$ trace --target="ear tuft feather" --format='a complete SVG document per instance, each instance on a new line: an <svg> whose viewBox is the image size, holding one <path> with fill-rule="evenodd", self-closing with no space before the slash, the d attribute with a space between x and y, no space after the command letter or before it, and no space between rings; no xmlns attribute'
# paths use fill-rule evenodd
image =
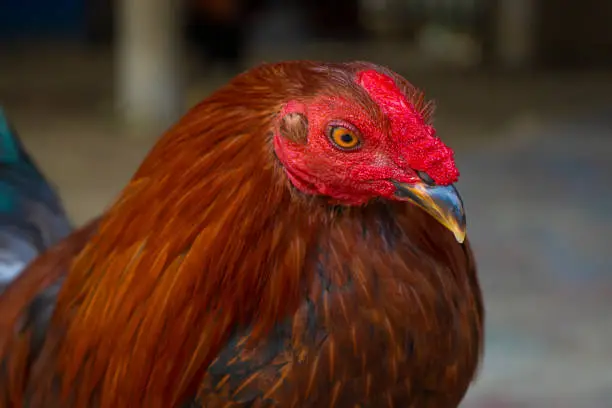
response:
<svg viewBox="0 0 612 408"><path fill-rule="evenodd" d="M308 120L305 115L295 112L284 114L281 120L279 129L280 135L286 139L296 143L303 144L307 143L308 131Z"/></svg>

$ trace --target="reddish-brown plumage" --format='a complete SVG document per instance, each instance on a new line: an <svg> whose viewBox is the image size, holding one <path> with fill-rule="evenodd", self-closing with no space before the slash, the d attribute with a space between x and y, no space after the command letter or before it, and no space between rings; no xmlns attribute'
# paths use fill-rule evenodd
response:
<svg viewBox="0 0 612 408"><path fill-rule="evenodd" d="M326 94L353 98L375 116L381 113L351 79L351 74L371 65L363 63L340 65L297 62L262 66L235 79L192 110L157 143L116 202L92 228L77 233L65 243L40 258L0 299L0 357L11 369L0 373L0 405L9 407L27 397L32 407L177 407L189 401L210 408L235 406L324 407L386 406L391 407L456 407L475 374L481 348L483 311L473 258L468 243L458 244L447 230L418 208L406 203L375 200L364 206L338 206L325 198L305 195L292 188L274 152L271 139L280 126L278 116L286 102ZM40 353L26 358L31 350L27 326L15 335L19 314L45 286L66 274ZM406 81L393 77L427 120L432 108Z"/></svg>

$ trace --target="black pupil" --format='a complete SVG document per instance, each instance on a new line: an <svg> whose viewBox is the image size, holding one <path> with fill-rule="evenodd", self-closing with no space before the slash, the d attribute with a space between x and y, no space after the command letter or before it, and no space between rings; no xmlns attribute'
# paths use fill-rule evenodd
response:
<svg viewBox="0 0 612 408"><path fill-rule="evenodd" d="M352 135L348 133L345 133L341 135L340 139L345 143L350 143L353 141L353 137Z"/></svg>

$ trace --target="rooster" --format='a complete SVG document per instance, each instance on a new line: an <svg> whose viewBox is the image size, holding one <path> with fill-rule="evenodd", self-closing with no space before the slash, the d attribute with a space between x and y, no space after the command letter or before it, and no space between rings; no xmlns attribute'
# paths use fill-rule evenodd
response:
<svg viewBox="0 0 612 408"><path fill-rule="evenodd" d="M35 260L0 298L0 401L4 407L309 407L457 407L474 377L482 351L483 308L473 255L465 236L465 215L460 197L453 184L458 177L452 150L437 138L429 121L434 108L416 88L391 70L366 62L325 63L298 61L262 65L240 75L192 109L158 141L114 204L102 215ZM59 293L48 291L60 285Z"/></svg>
<svg viewBox="0 0 612 408"><path fill-rule="evenodd" d="M40 253L68 235L72 229L59 198L25 150L17 134L10 124L3 110L0 107L0 292L23 271L27 264Z"/></svg>

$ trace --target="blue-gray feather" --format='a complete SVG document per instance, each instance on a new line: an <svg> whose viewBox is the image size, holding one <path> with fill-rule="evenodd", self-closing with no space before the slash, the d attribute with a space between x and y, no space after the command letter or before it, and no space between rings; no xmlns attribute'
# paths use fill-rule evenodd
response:
<svg viewBox="0 0 612 408"><path fill-rule="evenodd" d="M26 151L18 135L10 124L2 108L0 108L0 291L18 276L29 263L39 254L69 234L72 228L58 196Z"/></svg>

